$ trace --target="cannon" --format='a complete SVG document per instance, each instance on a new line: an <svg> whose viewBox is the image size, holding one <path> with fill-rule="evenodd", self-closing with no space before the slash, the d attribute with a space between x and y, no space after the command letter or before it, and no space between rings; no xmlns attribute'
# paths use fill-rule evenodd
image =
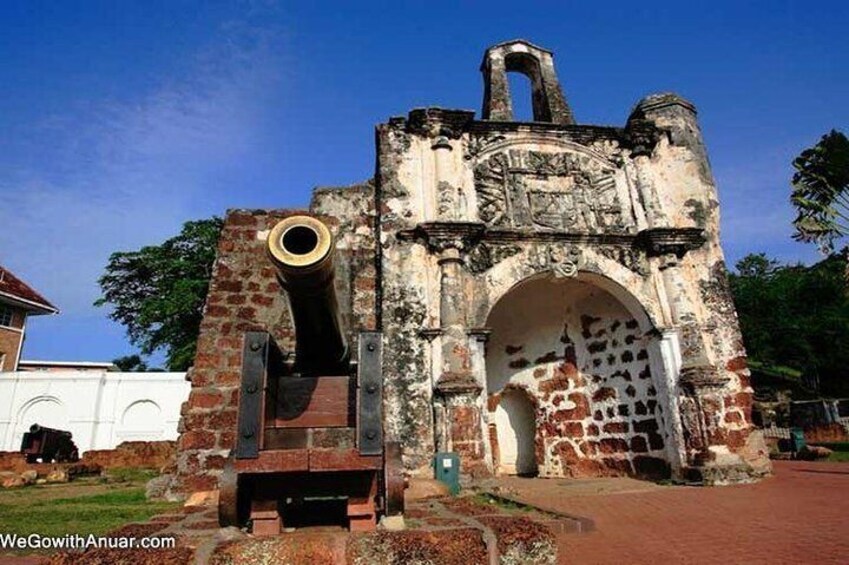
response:
<svg viewBox="0 0 849 565"><path fill-rule="evenodd" d="M25 455L27 463L36 463L40 458L42 463L51 463L76 462L80 459L77 447L73 441L72 432L45 427L35 423L23 435L20 452Z"/></svg>
<svg viewBox="0 0 849 565"><path fill-rule="evenodd" d="M283 352L268 332L248 331L244 336L236 441L219 480L219 521L222 526L243 526L249 522L255 535L279 534L280 529L320 524L337 524L358 532L375 529L378 517L403 514L404 480L399 443L384 441L382 409L382 333L367 330L358 334L356 362L352 358L341 324L334 282L334 239L328 227L316 217L301 215L285 218L270 231L266 247L268 258L276 269L281 287L286 291L295 332L295 352Z"/></svg>

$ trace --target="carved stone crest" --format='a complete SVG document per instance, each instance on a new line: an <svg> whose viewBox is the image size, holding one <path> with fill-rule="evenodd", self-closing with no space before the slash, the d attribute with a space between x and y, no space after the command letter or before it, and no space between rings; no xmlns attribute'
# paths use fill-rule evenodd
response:
<svg viewBox="0 0 849 565"><path fill-rule="evenodd" d="M480 218L492 227L511 228L528 228L589 233L624 232L633 224L633 219L624 215L618 192L614 168L589 155L576 152L548 152L514 149L494 154L483 160L475 167L474 173Z"/></svg>
<svg viewBox="0 0 849 565"><path fill-rule="evenodd" d="M579 270L584 266L585 262L582 251L576 247L568 247L561 244L551 244L538 247L534 254L533 260L537 268L541 270L551 270L556 278L571 278L577 276Z"/></svg>

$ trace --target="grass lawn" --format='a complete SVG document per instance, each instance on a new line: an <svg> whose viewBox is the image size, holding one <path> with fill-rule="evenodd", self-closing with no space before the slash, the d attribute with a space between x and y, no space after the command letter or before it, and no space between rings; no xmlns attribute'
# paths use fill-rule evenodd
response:
<svg viewBox="0 0 849 565"><path fill-rule="evenodd" d="M76 534L103 534L128 522L143 521L154 515L178 508L180 503L148 502L145 498L144 482L151 477L151 473L127 470L118 472L106 480L99 478L82 478L66 484L28 486L0 491L0 533L55 535Z"/></svg>
<svg viewBox="0 0 849 565"><path fill-rule="evenodd" d="M825 461L838 462L849 462L849 442L841 442L839 443L819 443L815 444L832 450L834 452Z"/></svg>

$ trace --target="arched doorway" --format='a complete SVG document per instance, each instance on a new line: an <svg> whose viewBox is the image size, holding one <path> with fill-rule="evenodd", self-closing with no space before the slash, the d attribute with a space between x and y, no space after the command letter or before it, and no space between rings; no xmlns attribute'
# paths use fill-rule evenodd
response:
<svg viewBox="0 0 849 565"><path fill-rule="evenodd" d="M486 354L487 390L490 414L493 463L501 472L519 471L531 453L541 476L591 476L636 475L668 476L665 403L657 387L650 357L656 334L635 299L615 283L597 275L579 273L578 277L556 277L552 274L536 275L514 286L493 306L486 323L492 331Z"/></svg>
<svg viewBox="0 0 849 565"><path fill-rule="evenodd" d="M533 475L537 473L537 464L535 450L536 424L535 407L528 395L524 391L510 387L500 395L494 418L497 437L498 453L497 470L499 474L518 475Z"/></svg>

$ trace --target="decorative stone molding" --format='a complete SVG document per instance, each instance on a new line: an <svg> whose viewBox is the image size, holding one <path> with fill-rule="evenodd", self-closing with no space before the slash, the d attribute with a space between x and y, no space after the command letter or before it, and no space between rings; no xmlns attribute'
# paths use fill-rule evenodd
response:
<svg viewBox="0 0 849 565"><path fill-rule="evenodd" d="M474 222L425 222L418 224L413 230L404 230L398 233L398 238L402 240L419 240L428 247L431 252L438 253L450 248L466 251L470 249L479 242L486 229L484 223Z"/></svg>
<svg viewBox="0 0 849 565"><path fill-rule="evenodd" d="M492 330L491 328L471 328L467 330L467 335L481 342L487 342L491 336Z"/></svg>
<svg viewBox="0 0 849 565"><path fill-rule="evenodd" d="M694 104L675 93L671 92L653 94L648 96L637 103L631 113L631 118L643 118L648 115L661 110L674 106L678 106L690 112L695 115L697 112Z"/></svg>
<svg viewBox="0 0 849 565"><path fill-rule="evenodd" d="M432 342L436 337L443 335L444 331L442 328L423 328L418 332L421 337L425 338L428 342Z"/></svg>
<svg viewBox="0 0 849 565"><path fill-rule="evenodd" d="M483 389L471 372L445 372L439 378L436 384L435 389L440 393L444 395L469 394L479 394Z"/></svg>
<svg viewBox="0 0 849 565"><path fill-rule="evenodd" d="M641 231L637 236L637 244L646 250L647 254L652 257L662 256L671 254L680 259L689 251L700 248L706 241L704 230L700 228L652 228Z"/></svg>

